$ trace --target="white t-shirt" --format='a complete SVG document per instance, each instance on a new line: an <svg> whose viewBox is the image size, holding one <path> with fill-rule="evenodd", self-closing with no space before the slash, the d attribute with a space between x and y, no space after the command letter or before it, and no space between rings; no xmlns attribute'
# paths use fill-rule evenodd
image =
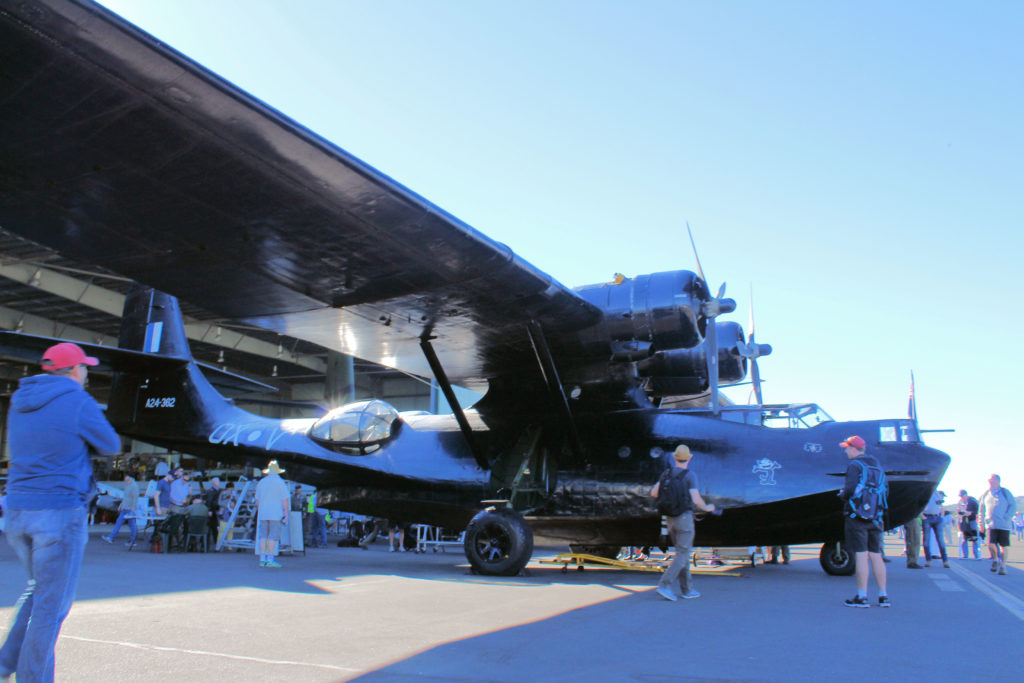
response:
<svg viewBox="0 0 1024 683"><path fill-rule="evenodd" d="M290 497L287 485L279 475L269 474L261 479L257 485L255 495L258 507L258 520L280 520L284 518L286 511L290 509Z"/></svg>

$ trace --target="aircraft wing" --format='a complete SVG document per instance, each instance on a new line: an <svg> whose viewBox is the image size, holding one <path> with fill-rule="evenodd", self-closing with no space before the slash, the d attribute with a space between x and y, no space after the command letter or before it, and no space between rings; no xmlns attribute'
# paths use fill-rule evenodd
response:
<svg viewBox="0 0 1024 683"><path fill-rule="evenodd" d="M80 261L98 264L232 319L242 320L419 375L430 375L419 341L428 336L451 381L478 388L497 374L513 372L531 357L526 325L534 319L550 334L583 329L600 320L600 310L493 240L103 8L86 0L0 0L0 225Z"/></svg>

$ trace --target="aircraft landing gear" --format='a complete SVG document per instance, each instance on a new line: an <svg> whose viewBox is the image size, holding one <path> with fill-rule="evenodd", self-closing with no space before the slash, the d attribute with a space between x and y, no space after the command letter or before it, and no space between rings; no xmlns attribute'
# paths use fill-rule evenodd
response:
<svg viewBox="0 0 1024 683"><path fill-rule="evenodd" d="M819 557L820 563L823 569L827 574L835 576L849 576L855 573L855 560L852 553L847 550L844 543L840 541L830 541L823 544Z"/></svg>
<svg viewBox="0 0 1024 683"><path fill-rule="evenodd" d="M508 508L487 508L475 516L466 528L464 547L466 556L475 572L486 575L505 576L515 576L524 568L532 556L533 548L533 534L529 526L520 514Z"/></svg>

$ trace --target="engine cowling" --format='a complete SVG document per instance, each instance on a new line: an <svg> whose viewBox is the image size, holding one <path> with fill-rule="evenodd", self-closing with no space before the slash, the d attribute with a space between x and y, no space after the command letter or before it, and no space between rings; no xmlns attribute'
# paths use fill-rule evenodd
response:
<svg viewBox="0 0 1024 683"><path fill-rule="evenodd" d="M702 313L702 305L712 298L705 281L691 271L670 271L639 276L624 280L620 284L609 283L578 288L576 292L584 299L605 311L600 335L611 343L614 353L624 360L623 354L634 348L635 356L627 359L636 360L658 350L693 348L702 342L705 330L706 320Z"/></svg>
<svg viewBox="0 0 1024 683"><path fill-rule="evenodd" d="M649 357L637 363L637 374L648 379L647 386L648 393L656 397L694 395L707 391L709 387L707 368L707 346L705 342L694 348L687 349L681 348L655 352ZM720 384L735 383L745 379L747 371L747 360L740 352L740 344L746 343L742 327L737 322L717 322L718 339L719 379Z"/></svg>

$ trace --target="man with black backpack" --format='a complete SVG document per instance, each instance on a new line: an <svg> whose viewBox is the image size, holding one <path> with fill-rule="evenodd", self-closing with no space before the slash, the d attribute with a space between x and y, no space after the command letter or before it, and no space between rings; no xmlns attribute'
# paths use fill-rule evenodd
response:
<svg viewBox="0 0 1024 683"><path fill-rule="evenodd" d="M658 511L667 517L667 526L675 551L674 559L659 581L657 592L667 600L674 601L678 598L672 586L678 582L681 596L685 599L699 598L701 593L691 587L689 564L691 548L695 533L693 512L694 508L713 513L716 507L712 504L706 504L700 494L696 474L688 469L692 454L687 446L679 445L673 454L674 466L666 468L652 490L651 495L656 498Z"/></svg>
<svg viewBox="0 0 1024 683"><path fill-rule="evenodd" d="M867 593L869 562L879 589L878 606L885 608L891 607L886 590L886 570L881 552L884 523L883 519L887 504L888 487L884 472L876 458L866 455L866 442L861 436L851 436L839 444L844 449L849 461L845 477L844 487L839 494L844 502L845 532L846 551L855 555L857 595L844 601L848 607L869 608Z"/></svg>

